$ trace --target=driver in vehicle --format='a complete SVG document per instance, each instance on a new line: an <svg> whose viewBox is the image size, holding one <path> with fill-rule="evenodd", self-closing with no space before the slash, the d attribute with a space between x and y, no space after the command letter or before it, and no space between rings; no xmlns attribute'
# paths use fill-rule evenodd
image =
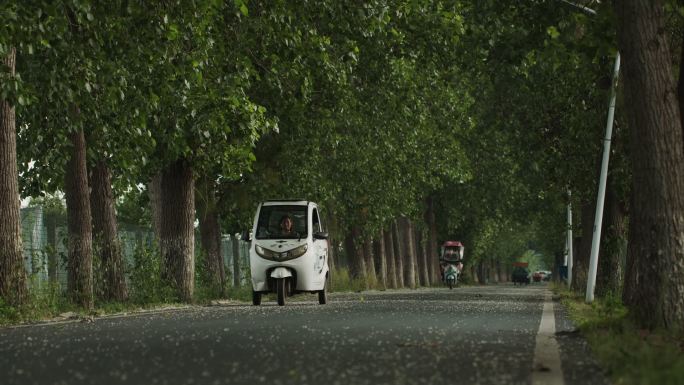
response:
<svg viewBox="0 0 684 385"><path fill-rule="evenodd" d="M296 236L297 234L294 229L293 222L292 218L288 215L285 215L281 218L280 223L280 236L287 237Z"/></svg>

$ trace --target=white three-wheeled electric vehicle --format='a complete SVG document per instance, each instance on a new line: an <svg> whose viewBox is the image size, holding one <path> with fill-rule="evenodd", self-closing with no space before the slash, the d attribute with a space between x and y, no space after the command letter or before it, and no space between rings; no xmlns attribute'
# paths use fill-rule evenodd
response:
<svg viewBox="0 0 684 385"><path fill-rule="evenodd" d="M278 305L284 305L286 296L303 292L317 293L320 305L326 303L326 284L329 273L328 260L328 234L324 230L317 204L303 200L276 200L263 202L258 206L252 231L253 236L250 247L250 263L254 305L260 305L263 293L273 292L277 294Z"/></svg>

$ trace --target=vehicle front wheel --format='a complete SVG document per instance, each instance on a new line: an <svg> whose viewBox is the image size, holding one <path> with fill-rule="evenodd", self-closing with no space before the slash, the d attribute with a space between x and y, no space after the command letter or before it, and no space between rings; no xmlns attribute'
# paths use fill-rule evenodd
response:
<svg viewBox="0 0 684 385"><path fill-rule="evenodd" d="M252 293L252 299L253 305L258 306L261 304L261 298L262 294L260 292L254 291Z"/></svg>
<svg viewBox="0 0 684 385"><path fill-rule="evenodd" d="M318 292L318 300L321 305L327 304L327 290L325 286L324 289L319 291Z"/></svg>
<svg viewBox="0 0 684 385"><path fill-rule="evenodd" d="M277 294L277 302L279 306L283 306L285 304L286 288L286 283L284 278L280 278L276 280Z"/></svg>

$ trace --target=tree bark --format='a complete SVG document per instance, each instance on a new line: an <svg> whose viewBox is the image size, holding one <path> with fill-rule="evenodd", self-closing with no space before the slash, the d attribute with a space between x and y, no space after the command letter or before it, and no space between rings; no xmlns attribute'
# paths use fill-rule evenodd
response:
<svg viewBox="0 0 684 385"><path fill-rule="evenodd" d="M418 261L420 277L421 285L425 287L429 287L431 283L430 280L428 265L427 248L427 237L423 235L427 233L427 232L420 230L417 233L417 243Z"/></svg>
<svg viewBox="0 0 684 385"><path fill-rule="evenodd" d="M367 287L371 288L375 288L377 285L377 278L374 260L373 252L373 248L371 238L368 236L364 238L363 249L363 254L367 271Z"/></svg>
<svg viewBox="0 0 684 385"><path fill-rule="evenodd" d="M387 230L383 230L384 247L386 252L387 260L386 264L387 266L387 284L389 288L395 289L398 287L397 278L397 272L394 251L394 246L393 233L391 227Z"/></svg>
<svg viewBox="0 0 684 385"><path fill-rule="evenodd" d="M196 210L199 220L201 244L204 255L204 266L207 272L211 287L215 289L220 296L224 296L224 290L226 281L221 246L221 233L215 188L215 183L205 178L197 183L196 192Z"/></svg>
<svg viewBox="0 0 684 385"><path fill-rule="evenodd" d="M71 151L65 174L65 194L67 210L68 234L68 290L70 299L75 303L87 309L92 309L94 304L93 295L93 282L92 259L93 252L90 202L87 167L86 162L86 145L83 130L70 133Z"/></svg>
<svg viewBox="0 0 684 385"><path fill-rule="evenodd" d="M415 240L411 222L408 218L402 217L400 220L402 230L404 255L403 253L404 261L403 260L404 273L404 285L412 289L416 289L416 265Z"/></svg>
<svg viewBox="0 0 684 385"><path fill-rule="evenodd" d="M151 220L154 237L157 247L159 247L161 242L161 219L162 221L161 196L162 193L161 188L162 175L160 171L154 175L148 184L148 193L150 204Z"/></svg>
<svg viewBox="0 0 684 385"><path fill-rule="evenodd" d="M233 287L241 287L240 257L240 251L239 242L240 238L235 234L231 234L232 256L232 260L233 282Z"/></svg>
<svg viewBox="0 0 684 385"><path fill-rule="evenodd" d="M471 264L470 271L471 278L472 278L474 283L477 284L481 283L478 275L479 267L478 269L479 264Z"/></svg>
<svg viewBox="0 0 684 385"><path fill-rule="evenodd" d="M422 272L423 264L421 260L421 246L422 240L420 231L416 229L415 224L412 223L413 244L414 248L413 251L415 258L415 271L416 277L415 279L416 283L416 287L421 287L425 286L424 276Z"/></svg>
<svg viewBox="0 0 684 385"><path fill-rule="evenodd" d="M593 202L583 203L581 207L581 221L582 235L578 250L574 253L575 257L573 261L572 290L583 294L586 290L589 262L591 251L595 210L595 202Z"/></svg>
<svg viewBox="0 0 684 385"><path fill-rule="evenodd" d="M179 300L192 303L194 287L194 224L195 214L193 169L183 160L178 160L164 168L162 173L161 186L161 218L160 247L163 263L162 277L169 283L176 292Z"/></svg>
<svg viewBox="0 0 684 385"><path fill-rule="evenodd" d="M99 161L91 171L91 203L93 226L93 240L101 262L101 269L103 269L104 287L103 298L108 301L125 301L128 296L125 278L125 269L120 242L117 231L117 223L111 181L111 171L104 161Z"/></svg>
<svg viewBox="0 0 684 385"><path fill-rule="evenodd" d="M602 229L603 236L597 273L596 292L597 296L604 296L611 293L618 296L621 292L622 280L624 268L623 263L623 258L626 251L627 219L626 207L619 199L615 190L614 181L609 177L606 194L606 203L604 211L604 219Z"/></svg>
<svg viewBox="0 0 684 385"><path fill-rule="evenodd" d="M684 142L684 35L680 41L681 47L679 68L678 91L678 98L680 113L680 122L682 129L682 137Z"/></svg>
<svg viewBox="0 0 684 385"><path fill-rule="evenodd" d="M395 265L396 265L397 288L405 288L404 279L404 254L402 238L399 227L399 220L392 222L393 244Z"/></svg>
<svg viewBox="0 0 684 385"><path fill-rule="evenodd" d="M490 259L489 266L490 264L490 278L493 283L498 283L499 281L499 277L496 262L494 259Z"/></svg>
<svg viewBox="0 0 684 385"><path fill-rule="evenodd" d="M425 214L425 220L428 230L428 236L426 248L427 248L427 261L429 273L429 279L431 283L435 283L441 280L439 268L438 255L438 237L436 221L434 209L434 197L430 196L427 200L427 208Z"/></svg>
<svg viewBox="0 0 684 385"><path fill-rule="evenodd" d="M632 170L633 180L630 212L628 258L633 261L639 260L639 273L634 281L636 285L624 299L634 312L636 320L643 328L664 328L678 333L684 328L684 153L681 117L665 31L662 1L649 1L624 0L614 3L618 21L618 43L624 59L624 76L626 103L632 131Z"/></svg>
<svg viewBox="0 0 684 385"><path fill-rule="evenodd" d="M387 260L385 247L382 229L379 233L379 237L374 241L374 253L376 257L377 264L378 278L378 282L380 286L380 289L385 290L387 289Z"/></svg>
<svg viewBox="0 0 684 385"><path fill-rule="evenodd" d="M414 223L413 229L415 246L416 266L416 285L421 287L425 287L426 283L424 274L423 269L426 262L423 258L422 251L422 245L423 241L422 236L420 229L416 229Z"/></svg>
<svg viewBox="0 0 684 385"><path fill-rule="evenodd" d="M16 147L16 131L15 108L6 100L0 99L0 297L7 303L13 305L19 305L25 302L27 298L27 285L22 250L21 226ZM15 76L16 50L12 47L7 55L0 60L0 64L9 68L11 78Z"/></svg>
<svg viewBox="0 0 684 385"><path fill-rule="evenodd" d="M485 261L481 259L478 263L477 268L477 274L479 283L484 285L488 283L488 280L486 274L486 270Z"/></svg>
<svg viewBox="0 0 684 385"><path fill-rule="evenodd" d="M367 285L367 271L361 244L360 246L358 242L360 235L358 228L354 226L345 238L345 249L348 261L349 261L350 275L353 278L363 280Z"/></svg>

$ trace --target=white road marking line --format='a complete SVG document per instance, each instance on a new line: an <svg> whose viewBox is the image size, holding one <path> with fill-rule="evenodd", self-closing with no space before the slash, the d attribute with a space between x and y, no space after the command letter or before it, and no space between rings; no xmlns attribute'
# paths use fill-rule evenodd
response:
<svg viewBox="0 0 684 385"><path fill-rule="evenodd" d="M555 337L555 324L554 305L551 299L551 293L547 291L544 298L544 305L539 330L536 339L536 343L532 376L532 385L564 385L561 363L559 347Z"/></svg>

